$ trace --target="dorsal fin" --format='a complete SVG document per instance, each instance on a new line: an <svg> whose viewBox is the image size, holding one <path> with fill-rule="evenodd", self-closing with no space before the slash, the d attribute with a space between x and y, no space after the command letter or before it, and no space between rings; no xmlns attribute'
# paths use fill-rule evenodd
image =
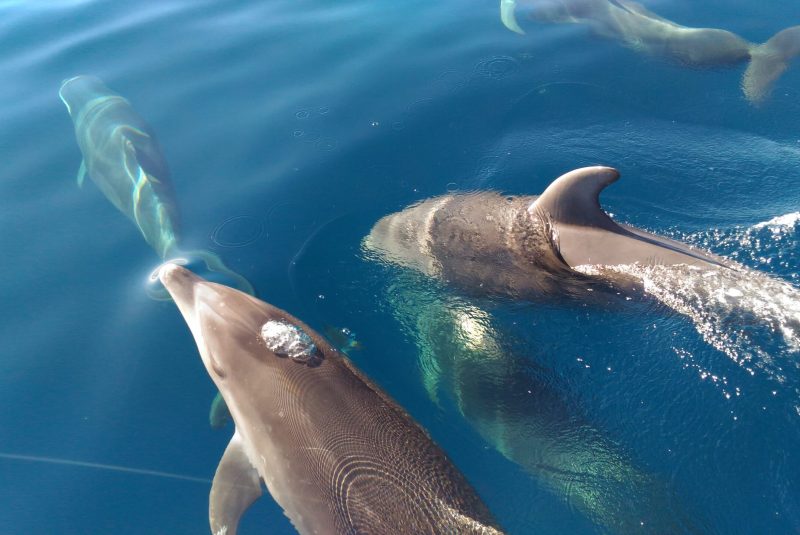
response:
<svg viewBox="0 0 800 535"><path fill-rule="evenodd" d="M599 202L599 194L608 185L616 181L620 176L618 170L608 167L597 166L577 169L563 175L554 181L528 208L529 213L537 217L549 219L554 225L555 241L562 259L570 267L582 265L621 265L638 263L644 265L666 265L685 264L706 267L726 267L723 260L703 251L693 249L687 245L631 227L615 223L602 209Z"/></svg>
<svg viewBox="0 0 800 535"><path fill-rule="evenodd" d="M618 179L620 175L616 169L602 166L595 166L576 169L561 176L551 183L542 194L528 208L530 213L539 212L545 214L555 222L583 226L598 227L608 229L618 227L602 209L599 202L599 194L604 188Z"/></svg>

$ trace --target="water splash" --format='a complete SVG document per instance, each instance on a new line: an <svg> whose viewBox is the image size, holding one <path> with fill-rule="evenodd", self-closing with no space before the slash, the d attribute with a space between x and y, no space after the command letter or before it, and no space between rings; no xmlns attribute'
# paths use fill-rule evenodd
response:
<svg viewBox="0 0 800 535"><path fill-rule="evenodd" d="M645 292L670 308L690 318L698 332L707 343L721 352L753 376L760 372L778 383L792 387L796 395L800 394L796 379L800 353L800 291L788 282L744 268L707 270L685 265L671 266L645 266L636 264L615 266L580 266L579 271L590 274L632 277L641 281Z"/></svg>
<svg viewBox="0 0 800 535"><path fill-rule="evenodd" d="M800 281L800 275L795 267L800 263L800 237L797 232L800 224L800 212L790 212L750 226L740 226L724 229L711 229L686 235L675 232L671 234L678 240L685 241L702 248L711 249L717 253L738 261L751 267L755 267L795 281Z"/></svg>

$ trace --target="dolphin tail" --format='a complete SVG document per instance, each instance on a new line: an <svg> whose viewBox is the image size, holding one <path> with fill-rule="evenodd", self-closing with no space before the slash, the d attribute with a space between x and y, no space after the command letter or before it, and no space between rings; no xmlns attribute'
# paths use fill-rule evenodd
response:
<svg viewBox="0 0 800 535"><path fill-rule="evenodd" d="M218 255L208 250L198 250L194 251L183 251L181 256L186 256L190 258L197 258L203 261L208 269L213 272L218 273L231 279L235 288L252 296L255 296L255 290L249 281L241 275L227 267Z"/></svg>
<svg viewBox="0 0 800 535"><path fill-rule="evenodd" d="M516 0L500 0L501 21L511 31L521 34L525 33L523 29L519 25L516 19L515 13L516 5Z"/></svg>
<svg viewBox="0 0 800 535"><path fill-rule="evenodd" d="M751 60L746 70L741 83L743 92L748 100L755 105L761 104L770 94L775 82L787 68L792 59L800 54L800 25L781 30L766 42L760 45L754 45L750 51Z"/></svg>

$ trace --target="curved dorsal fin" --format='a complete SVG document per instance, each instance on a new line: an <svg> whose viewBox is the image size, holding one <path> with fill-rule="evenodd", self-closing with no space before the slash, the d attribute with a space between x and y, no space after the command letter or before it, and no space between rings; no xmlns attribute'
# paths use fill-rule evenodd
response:
<svg viewBox="0 0 800 535"><path fill-rule="evenodd" d="M584 226L605 228L605 229L618 227L602 209L599 202L599 194L604 188L618 179L620 175L616 169L602 166L596 166L576 169L561 176L549 185L543 193L529 206L528 211L532 213L538 211L545 213L555 222Z"/></svg>

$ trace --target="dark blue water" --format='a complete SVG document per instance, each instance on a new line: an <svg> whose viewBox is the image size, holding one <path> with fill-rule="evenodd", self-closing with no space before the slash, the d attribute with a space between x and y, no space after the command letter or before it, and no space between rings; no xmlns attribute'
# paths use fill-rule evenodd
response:
<svg viewBox="0 0 800 535"><path fill-rule="evenodd" d="M398 271L365 260L359 244L376 220L417 200L455 190L497 189L518 194L538 194L559 174L582 165L603 164L619 168L623 178L603 194L603 204L619 220L700 245L770 276L745 289L744 312L696 302L690 288L658 294L672 306L632 304L605 308L479 301L468 304L490 312L517 365L545 370L567 412L603 435L632 464L667 485L703 533L800 533L800 380L798 334L784 329L798 317L798 201L800 197L800 67L789 68L764 106L751 106L738 89L743 68L692 69L636 53L576 25L530 25L524 37L502 27L496 1L454 0L431 2L273 0L264 2L0 2L0 188L3 262L0 387L0 533L206 533L209 482L173 478L170 474L210 480L232 430L210 430L207 412L215 391L197 355L193 340L172 303L149 300L143 288L158 259L132 224L113 208L89 180L80 190L74 181L81 158L69 117L57 94L61 80L79 74L95 74L128 99L157 134L172 173L188 246L214 250L255 285L259 295L322 330L329 326L350 328L363 346L352 358L415 417L463 470L509 533L602 533L604 528L486 441L446 394L435 404L424 388L417 344L392 302ZM647 7L685 25L727 28L757 43L800 19L797 2L652 0ZM281 511L267 496L247 513L240 533L293 533ZM159 472L143 473L62 462L92 463Z"/></svg>

